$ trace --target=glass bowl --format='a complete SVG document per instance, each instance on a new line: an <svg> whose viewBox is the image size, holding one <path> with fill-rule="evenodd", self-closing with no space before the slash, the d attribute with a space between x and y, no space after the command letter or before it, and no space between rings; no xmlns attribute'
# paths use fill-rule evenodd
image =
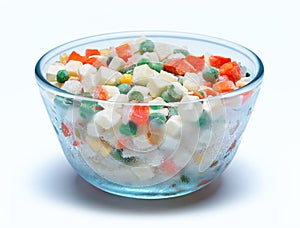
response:
<svg viewBox="0 0 300 228"><path fill-rule="evenodd" d="M175 32L153 31L134 31L97 35L69 42L51 50L41 57L36 65L35 74L42 98L67 160L81 177L91 184L104 191L114 194L133 198L156 199L175 197L187 194L205 187L220 175L232 160L237 150L256 101L263 77L264 70L262 62L257 55L245 47L222 39L196 34ZM48 67L54 62L58 60L63 53L69 53L74 50L80 53L89 48L105 48L118 45L132 39L137 39L143 35L156 42L168 43L179 46L186 46L191 53L211 53L215 55L228 56L244 65L252 77L251 81L245 86L225 94L192 101L157 104L141 103L137 104L125 103L118 101L103 101L69 93L58 88L47 81L46 74ZM138 117L143 123L143 118L138 116L144 109L150 112L160 109L161 112L168 112L168 122L163 125L147 123L138 127L130 126L128 119L134 109ZM129 135L125 137L119 131L126 131ZM100 128L99 123L106 122ZM93 106L92 112L89 106Z"/></svg>

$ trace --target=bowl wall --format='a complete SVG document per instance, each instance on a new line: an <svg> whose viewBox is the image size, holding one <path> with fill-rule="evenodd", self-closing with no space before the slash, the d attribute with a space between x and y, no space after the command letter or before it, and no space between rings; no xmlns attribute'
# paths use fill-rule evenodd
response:
<svg viewBox="0 0 300 228"><path fill-rule="evenodd" d="M195 191L207 185L222 173L234 157L255 104L263 77L263 65L257 56L249 50L236 44L220 39L192 34L157 32L130 32L126 33L109 34L90 37L71 42L53 49L44 55L37 64L36 69L37 80L44 103L66 157L78 174L91 184L105 191L119 195L137 198L155 199L179 196ZM174 44L180 46L187 46L190 51L196 55L201 55L205 53L227 56L237 60L247 67L247 71L254 76L251 82L244 87L224 95L185 103L169 103L161 105L115 103L91 99L66 93L48 83L45 77L47 69L51 63L57 61L62 53L69 53L73 50L80 52L88 48L104 48L117 45L128 40L137 38L144 34L154 41ZM167 113L167 118L173 120L164 125L149 121L138 126L133 126L134 135L125 136L119 131L134 112L141 112L145 110L150 113L160 112ZM132 131L132 126L126 125L125 131ZM90 106L95 107L92 112Z"/></svg>

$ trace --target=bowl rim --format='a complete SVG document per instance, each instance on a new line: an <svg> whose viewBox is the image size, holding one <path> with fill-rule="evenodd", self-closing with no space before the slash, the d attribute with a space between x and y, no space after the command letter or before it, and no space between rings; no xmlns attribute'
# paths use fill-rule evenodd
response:
<svg viewBox="0 0 300 228"><path fill-rule="evenodd" d="M45 89L63 97L79 100L88 100L100 103L115 104L132 105L132 103L104 100L97 100L99 99L85 97L79 94L73 94L63 90L50 83L46 78L46 75L43 74L42 67L46 60L64 51L59 49L67 49L73 48L103 40L129 39L141 37L143 34L147 37L164 37L186 39L202 41L226 47L242 54L250 58L258 68L256 74L249 83L242 87L227 93L217 95L191 101L180 102L158 103L153 104L149 103L134 103L134 105L170 105L168 106L174 105L219 99L230 98L244 93L260 86L263 80L264 74L264 66L260 58L252 51L244 46L225 39L212 36L195 33L167 30L135 30L133 31L125 31L105 33L84 37L67 42L53 48L46 52L37 62L34 69L36 81L39 86Z"/></svg>

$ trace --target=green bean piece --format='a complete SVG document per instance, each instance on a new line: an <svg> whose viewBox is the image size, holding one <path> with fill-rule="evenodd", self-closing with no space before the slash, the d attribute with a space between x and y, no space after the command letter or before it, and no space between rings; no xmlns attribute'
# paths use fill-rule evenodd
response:
<svg viewBox="0 0 300 228"><path fill-rule="evenodd" d="M119 127L119 132L124 135L127 136L132 136L136 135L137 129L137 127L135 123L131 121L130 121L126 124L121 123Z"/></svg>
<svg viewBox="0 0 300 228"><path fill-rule="evenodd" d="M159 62L152 64L150 64L150 68L158 72L161 72L159 71L163 70L163 64Z"/></svg>
<svg viewBox="0 0 300 228"><path fill-rule="evenodd" d="M180 178L183 183L189 183L190 181L190 179L185 175L181 175L181 177Z"/></svg>
<svg viewBox="0 0 300 228"><path fill-rule="evenodd" d="M133 74L134 68L138 65L135 64L133 64L129 66L122 70L121 71L122 74Z"/></svg>
<svg viewBox="0 0 300 228"><path fill-rule="evenodd" d="M143 58L139 60L137 64L137 66L143 65L146 64L150 67L151 63L150 60Z"/></svg>
<svg viewBox="0 0 300 228"><path fill-rule="evenodd" d="M79 109L79 113L82 118L87 121L91 119L96 113L104 109L103 108L103 107L98 104L99 103L95 101L91 101L83 100L80 105Z"/></svg>
<svg viewBox="0 0 300 228"><path fill-rule="evenodd" d="M158 110L163 108L163 105L151 105L150 108L152 110Z"/></svg>
<svg viewBox="0 0 300 228"><path fill-rule="evenodd" d="M185 56L186 56L190 55L189 51L185 49L174 49L173 52L173 54L181 53L182 54Z"/></svg>
<svg viewBox="0 0 300 228"><path fill-rule="evenodd" d="M111 154L114 159L121 162L125 164L129 164L135 162L136 160L136 158L134 157L123 157L122 150L120 149L114 149L112 153Z"/></svg>
<svg viewBox="0 0 300 228"><path fill-rule="evenodd" d="M168 108L168 117L170 117L174 115L178 115L178 108L176 107L171 106L169 107Z"/></svg>
<svg viewBox="0 0 300 228"><path fill-rule="evenodd" d="M161 98L166 102L172 102L173 100L173 98L169 95L167 91L165 91L161 93Z"/></svg>
<svg viewBox="0 0 300 228"><path fill-rule="evenodd" d="M181 100L181 99L183 95L183 94L178 92L175 90L175 86L172 84L168 86L167 91L167 92L172 99L172 101L177 101Z"/></svg>
<svg viewBox="0 0 300 228"><path fill-rule="evenodd" d="M206 111L204 109L199 119L198 124L199 122L199 127L202 128L208 127L211 122L211 119L209 113Z"/></svg>
<svg viewBox="0 0 300 228"><path fill-rule="evenodd" d="M78 95L89 98L93 98L92 97L91 93L87 92L83 92L85 93L79 94Z"/></svg>
<svg viewBox="0 0 300 228"><path fill-rule="evenodd" d="M144 54L146 52L153 52L155 47L154 43L150 40L148 40L148 39L140 43L140 45L139 50L141 54Z"/></svg>
<svg viewBox="0 0 300 228"><path fill-rule="evenodd" d="M183 84L183 77L182 76L178 76L178 81L182 86Z"/></svg>
<svg viewBox="0 0 300 228"><path fill-rule="evenodd" d="M73 103L73 100L70 98L63 97L58 95L56 95L56 97L54 99L54 103L58 106L64 109L68 109Z"/></svg>

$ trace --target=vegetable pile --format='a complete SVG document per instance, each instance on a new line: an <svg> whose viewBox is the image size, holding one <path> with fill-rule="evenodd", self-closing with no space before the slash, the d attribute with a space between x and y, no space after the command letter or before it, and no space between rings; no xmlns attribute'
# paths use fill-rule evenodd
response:
<svg viewBox="0 0 300 228"><path fill-rule="evenodd" d="M109 100L115 95L120 94L124 94L128 96L128 102L132 102L147 103L158 98L166 102L179 102L186 95L196 96L201 99L210 96L215 96L229 92L239 88L245 85L249 82L249 76L244 67L229 57L207 54L198 56L192 54L186 49L163 43L155 43L146 37L142 37L135 41L130 41L119 46L103 49L86 49L84 55L80 54L74 50L68 55L65 53L61 55L60 61L53 63L49 68L47 74L47 79L55 85L68 92L76 94L80 94L101 100Z"/></svg>
<svg viewBox="0 0 300 228"><path fill-rule="evenodd" d="M155 42L145 36L135 40L131 40L115 47L86 49L84 53L80 53L75 50L70 53L62 53L59 60L49 66L46 76L49 82L67 92L78 95L75 100L58 95L54 96L53 102L56 112L62 113L57 132L61 133L62 137L79 150L81 155L92 169L106 179L121 184L142 186L160 183L177 175L172 186L178 186L179 182L185 185L190 184L198 180L199 174L214 169L220 169L226 165L218 160L221 153L234 150L239 138L238 129L240 123L235 120L239 115L227 115L227 110L236 112L237 109L224 108L225 103L216 98L211 100L205 98L227 93L244 86L250 82L251 77L244 66L227 56L222 56L205 53L193 54L188 49L170 44ZM251 96L251 92L238 97L244 102ZM195 184L206 183L210 181L204 178Z"/></svg>

